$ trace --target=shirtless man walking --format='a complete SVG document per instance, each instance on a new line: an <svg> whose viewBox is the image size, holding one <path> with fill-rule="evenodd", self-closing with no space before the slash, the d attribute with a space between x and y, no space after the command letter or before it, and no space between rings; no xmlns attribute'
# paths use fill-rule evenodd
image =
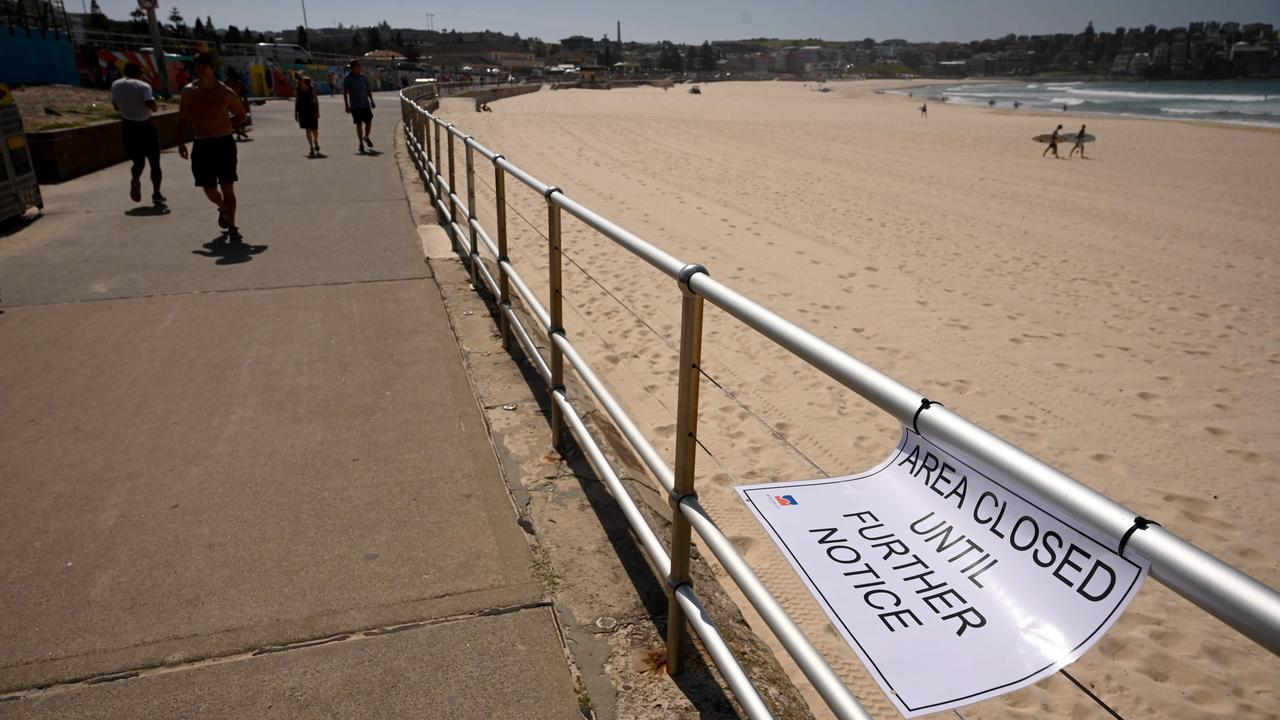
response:
<svg viewBox="0 0 1280 720"><path fill-rule="evenodd" d="M190 158L195 183L218 209L218 223L231 242L240 242L242 238L236 223L236 198L233 185L236 181L237 147L232 135L233 127L245 121L245 108L233 91L215 78L213 57L208 53L201 53L195 57L196 79L181 90L179 118L179 155L184 159ZM193 147L189 156L185 140L189 135L194 137Z"/></svg>

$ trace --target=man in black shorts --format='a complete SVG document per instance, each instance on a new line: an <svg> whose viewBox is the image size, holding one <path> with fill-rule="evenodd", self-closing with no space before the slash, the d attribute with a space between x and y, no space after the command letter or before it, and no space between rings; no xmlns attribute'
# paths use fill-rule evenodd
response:
<svg viewBox="0 0 1280 720"><path fill-rule="evenodd" d="M130 189L130 197L135 202L141 202L141 176L146 163L151 163L150 179L153 187L152 202L159 207L166 201L160 191L162 176L160 165L160 147L157 130L150 117L157 107L151 86L141 79L141 67L134 63L127 63L124 68L124 77L115 81L111 87L112 103L122 117L122 141L128 158L132 161Z"/></svg>
<svg viewBox="0 0 1280 720"><path fill-rule="evenodd" d="M363 75L359 61L352 61L350 68L351 72L343 81L343 93L346 112L352 116L359 144L357 152L364 155L366 143L371 150L373 145L369 137L372 118L372 110L376 105L373 99L372 90L367 77Z"/></svg>
<svg viewBox="0 0 1280 720"><path fill-rule="evenodd" d="M208 53L201 53L194 58L197 78L181 90L179 114L180 155L184 160L190 156L195 183L218 208L218 223L232 242L241 242L241 236L236 221L236 198L233 185L237 180L237 147L232 135L233 127L245 121L245 110L240 100L233 91L215 78L213 57ZM193 148L189 156L185 139L194 136Z"/></svg>

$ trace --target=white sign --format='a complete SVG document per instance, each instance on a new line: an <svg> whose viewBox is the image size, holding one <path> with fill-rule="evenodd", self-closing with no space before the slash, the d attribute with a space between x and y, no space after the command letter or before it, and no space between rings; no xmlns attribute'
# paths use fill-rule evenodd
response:
<svg viewBox="0 0 1280 720"><path fill-rule="evenodd" d="M832 479L737 487L739 492L890 699L907 718L972 704L1034 683L1077 659L1115 622L1138 591L1149 565L1132 551L1117 555L1114 542L1002 477L904 428L903 438L894 454L871 472Z"/></svg>

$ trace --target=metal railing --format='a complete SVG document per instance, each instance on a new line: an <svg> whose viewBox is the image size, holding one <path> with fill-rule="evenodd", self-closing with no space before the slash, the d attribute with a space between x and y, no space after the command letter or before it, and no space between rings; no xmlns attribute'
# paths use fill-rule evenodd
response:
<svg viewBox="0 0 1280 720"><path fill-rule="evenodd" d="M699 502L694 488L703 306L706 300L870 402L899 421L998 470L1119 543L1128 534L1128 546L1150 561L1150 575L1276 655L1280 653L1280 594L1260 582L952 412L712 278L704 266L685 263L568 197L558 188L540 180L417 103L432 91L428 88L412 88L400 93L407 146L457 252L463 257L477 289L483 285L497 300L503 345L516 341L549 387L552 443L559 447L566 426L618 502L644 548L667 580L669 599L667 651L669 673L680 673L686 620L696 632L751 719L771 716L715 627L703 613L688 574L691 533L694 529L836 716L843 719L871 717L761 581ZM673 471L569 340L563 327L560 231L564 211L676 281L681 299L676 445ZM564 391L563 371L566 360L666 492L673 511L670 553L659 542ZM508 175L546 198L549 296L546 306L534 295L508 257L505 180ZM476 218L476 153L493 165L497 236L496 243ZM544 359L512 306L512 288L547 336L550 360ZM465 205L457 192L455 140L465 146ZM482 260L481 245L491 256L499 274L496 279Z"/></svg>

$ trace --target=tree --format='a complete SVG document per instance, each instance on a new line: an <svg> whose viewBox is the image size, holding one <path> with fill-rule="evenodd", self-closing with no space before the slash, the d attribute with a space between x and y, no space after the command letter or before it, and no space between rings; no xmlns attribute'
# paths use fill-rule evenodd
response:
<svg viewBox="0 0 1280 720"><path fill-rule="evenodd" d="M205 29L207 38L214 41L218 41L218 34L211 18L208 14L205 19Z"/></svg>
<svg viewBox="0 0 1280 720"><path fill-rule="evenodd" d="M179 37L188 37L190 34L189 29L179 8L175 5L172 9L168 17L173 34Z"/></svg>
<svg viewBox="0 0 1280 720"><path fill-rule="evenodd" d="M674 73L680 73L683 69L683 61L680 52L673 44L668 41L664 41L661 48L658 63L659 67Z"/></svg>
<svg viewBox="0 0 1280 720"><path fill-rule="evenodd" d="M146 12L139 7L135 7L130 13L130 30L135 33L141 34L146 32L148 24Z"/></svg>
<svg viewBox="0 0 1280 720"><path fill-rule="evenodd" d="M205 27L203 21L198 16L193 27L193 36L196 38L202 38L205 33Z"/></svg>
<svg viewBox="0 0 1280 720"><path fill-rule="evenodd" d="M236 44L244 42L241 33L241 32L237 26L233 25L228 25L227 29L223 37L223 42Z"/></svg>
<svg viewBox="0 0 1280 720"><path fill-rule="evenodd" d="M420 56L419 48L415 45L409 45L404 48L404 53L406 60L411 63L417 62Z"/></svg>
<svg viewBox="0 0 1280 720"><path fill-rule="evenodd" d="M1086 28L1083 33L1085 45L1088 47L1092 46L1096 37L1096 33L1091 19L1088 23Z"/></svg>
<svg viewBox="0 0 1280 720"><path fill-rule="evenodd" d="M392 43L392 47L397 49L404 48L404 40L401 31L397 30L393 33Z"/></svg>
<svg viewBox="0 0 1280 720"><path fill-rule="evenodd" d="M108 19L103 13L97 0L92 0L89 7L90 11L89 24L91 28L98 29L105 29L108 25Z"/></svg>
<svg viewBox="0 0 1280 720"><path fill-rule="evenodd" d="M297 37L297 44L305 48L310 48L309 39L305 27L300 25L296 27Z"/></svg>
<svg viewBox="0 0 1280 720"><path fill-rule="evenodd" d="M368 32L368 44L370 49L373 50L382 49L383 45L381 35L379 29L376 27L371 27Z"/></svg>
<svg viewBox="0 0 1280 720"><path fill-rule="evenodd" d="M687 47L685 58L685 72L691 72L695 70L698 57L698 47L691 45Z"/></svg>
<svg viewBox="0 0 1280 720"><path fill-rule="evenodd" d="M363 45L363 39L359 30L357 29L353 34L351 44L352 50L358 50L362 49Z"/></svg>
<svg viewBox="0 0 1280 720"><path fill-rule="evenodd" d="M714 50L708 41L704 41L699 53L700 69L704 71L715 71L717 68L717 58Z"/></svg>

